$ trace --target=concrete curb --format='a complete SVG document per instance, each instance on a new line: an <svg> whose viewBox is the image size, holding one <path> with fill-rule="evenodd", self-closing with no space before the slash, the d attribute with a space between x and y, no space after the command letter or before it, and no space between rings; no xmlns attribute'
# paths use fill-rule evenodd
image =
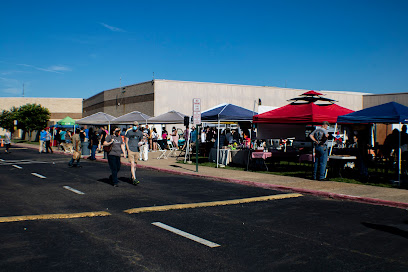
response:
<svg viewBox="0 0 408 272"><path fill-rule="evenodd" d="M179 175L184 175L191 176L208 179L225 182L261 188L302 193L311 195L324 197L336 199L347 200L369 204L377 205L386 206L404 209L408 209L408 203L392 201L370 198L366 197L356 196L334 193L292 187L279 185L261 183L259 182L246 181L234 179L218 177L211 176L195 173L180 172L175 170L164 169L162 168L137 164L137 168L141 168L161 171L162 172ZM54 153L71 156L71 154L59 151L54 151ZM96 161L107 162L107 159L96 159ZM127 162L122 162L123 165L130 166L131 164ZM30 147L29 148L36 149L38 148Z"/></svg>

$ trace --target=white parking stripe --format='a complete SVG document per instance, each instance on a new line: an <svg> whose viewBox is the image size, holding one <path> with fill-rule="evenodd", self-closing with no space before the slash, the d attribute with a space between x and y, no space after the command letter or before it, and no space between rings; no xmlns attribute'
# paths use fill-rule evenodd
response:
<svg viewBox="0 0 408 272"><path fill-rule="evenodd" d="M45 179L46 177L41 175L37 173L30 173L33 175L40 178Z"/></svg>
<svg viewBox="0 0 408 272"><path fill-rule="evenodd" d="M180 230L167 225L159 222L157 222L151 223L156 226L164 229L177 234L184 237L212 248L217 247L221 246L220 245L201 238L196 236Z"/></svg>
<svg viewBox="0 0 408 272"><path fill-rule="evenodd" d="M17 165L11 165L14 167L20 169L21 169L23 168Z"/></svg>
<svg viewBox="0 0 408 272"><path fill-rule="evenodd" d="M69 186L63 186L63 188L64 188L78 194L82 194L80 195L86 194Z"/></svg>

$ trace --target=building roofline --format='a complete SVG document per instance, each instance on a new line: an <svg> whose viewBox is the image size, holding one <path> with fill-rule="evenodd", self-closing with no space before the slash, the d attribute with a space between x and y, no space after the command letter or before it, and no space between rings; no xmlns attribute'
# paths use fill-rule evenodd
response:
<svg viewBox="0 0 408 272"><path fill-rule="evenodd" d="M145 84L153 81L151 80L147 81L142 82L129 85L118 87L113 88L101 91L96 94L89 97L83 100L87 100L99 95L105 92L112 91L116 89L122 88L126 88L138 85Z"/></svg>
<svg viewBox="0 0 408 272"><path fill-rule="evenodd" d="M384 96L399 95L407 95L408 93L408 92L404 92L400 93L393 93L377 94L367 94L370 96Z"/></svg>
<svg viewBox="0 0 408 272"><path fill-rule="evenodd" d="M297 91L310 91L310 89L301 89L289 88L272 86L268 86L248 85L239 84L223 83L206 82L186 81L175 80L159 79L155 79L155 81L160 81L179 82L189 83L204 84L224 85L237 86L249 87L266 88L270 88L285 89ZM355 92L347 91L339 91L321 90L317 90L320 92L325 92L341 94L362 95L368 95L372 93Z"/></svg>
<svg viewBox="0 0 408 272"><path fill-rule="evenodd" d="M8 99L6 98L15 99L79 99L83 100L83 98L75 98L59 97L1 97L2 99L4 98Z"/></svg>

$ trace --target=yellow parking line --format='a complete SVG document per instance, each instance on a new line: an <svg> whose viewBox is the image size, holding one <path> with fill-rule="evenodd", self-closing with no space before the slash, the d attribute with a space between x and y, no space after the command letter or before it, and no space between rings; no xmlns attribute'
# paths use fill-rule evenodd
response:
<svg viewBox="0 0 408 272"><path fill-rule="evenodd" d="M108 216L112 215L108 212L102 211L99 211L95 212L74 213L70 214L54 214L32 215L20 216L4 217L0 217L0 223L11 222L25 221L32 220L37 220L58 219L67 219L74 218L93 217L104 216Z"/></svg>
<svg viewBox="0 0 408 272"><path fill-rule="evenodd" d="M231 205L247 203L265 201L282 199L299 197L303 195L294 193L292 194L285 194L266 196L249 198L232 200L222 201L206 202L186 204L179 204L162 206L144 207L125 210L123 212L131 214L136 213L150 212L159 211L165 211L170 210L183 209L203 207L207 207L227 205Z"/></svg>

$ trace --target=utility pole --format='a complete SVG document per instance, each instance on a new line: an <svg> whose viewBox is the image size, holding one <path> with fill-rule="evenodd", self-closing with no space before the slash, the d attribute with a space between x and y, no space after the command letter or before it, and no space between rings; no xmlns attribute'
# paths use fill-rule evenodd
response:
<svg viewBox="0 0 408 272"><path fill-rule="evenodd" d="M25 95L25 94L24 91L25 93L24 86L24 82L23 84L23 90L22 97L26 96Z"/></svg>

